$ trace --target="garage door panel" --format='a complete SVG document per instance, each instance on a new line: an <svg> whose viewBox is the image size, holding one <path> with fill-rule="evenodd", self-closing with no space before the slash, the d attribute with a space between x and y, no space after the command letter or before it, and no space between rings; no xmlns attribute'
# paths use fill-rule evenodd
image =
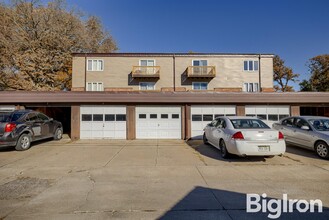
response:
<svg viewBox="0 0 329 220"><path fill-rule="evenodd" d="M92 138L103 138L103 130L92 130Z"/></svg>
<svg viewBox="0 0 329 220"><path fill-rule="evenodd" d="M80 129L80 137L83 139L100 139L107 138L126 139L126 121L124 121L126 114L126 106L81 106L80 109L81 115L80 120L81 118ZM116 115L121 114L120 121L116 121ZM115 131L119 129L119 132Z"/></svg>
<svg viewBox="0 0 329 220"><path fill-rule="evenodd" d="M203 132L204 127L214 119L215 117L227 115L235 115L236 113L236 106L211 105L210 106L198 105L192 105L191 108L191 137L195 139L197 139L202 138Z"/></svg>
<svg viewBox="0 0 329 220"><path fill-rule="evenodd" d="M136 138L141 139L181 139L181 106L172 106L168 107L160 106L137 106L136 109Z"/></svg>
<svg viewBox="0 0 329 220"><path fill-rule="evenodd" d="M263 120L267 125L271 127L273 123L277 122L278 121L282 118L290 115L290 107L288 106L255 106L249 105L251 106L246 106L245 109L246 115L252 115L263 119Z"/></svg>
<svg viewBox="0 0 329 220"><path fill-rule="evenodd" d="M92 134L91 130L81 130L80 132L80 136L86 138L92 138Z"/></svg>

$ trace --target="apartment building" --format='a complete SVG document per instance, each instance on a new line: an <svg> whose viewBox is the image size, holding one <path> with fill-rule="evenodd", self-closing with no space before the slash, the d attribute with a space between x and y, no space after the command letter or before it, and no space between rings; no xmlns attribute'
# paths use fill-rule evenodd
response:
<svg viewBox="0 0 329 220"><path fill-rule="evenodd" d="M249 92L253 93L266 92L273 92L273 54L224 54L214 53L210 54L192 53L112 53L110 54L73 54L72 91L79 91L98 92L103 91L120 92L124 91L134 92L138 91L147 92L203 92ZM165 105L135 105L135 138L182 138L182 105ZM126 106L108 106L86 105L80 107L81 113L81 138L126 138ZM236 115L236 105L206 105L191 105L191 137L201 137L203 127L217 116L224 115ZM246 114L262 117L267 121L276 121L290 114L290 106L250 106L245 108Z"/></svg>
<svg viewBox="0 0 329 220"><path fill-rule="evenodd" d="M176 54L164 53L113 53L109 54L73 54L73 60L72 91L138 91L142 90L163 91L196 91L245 92L273 92L273 55L269 54L217 54L183 53Z"/></svg>

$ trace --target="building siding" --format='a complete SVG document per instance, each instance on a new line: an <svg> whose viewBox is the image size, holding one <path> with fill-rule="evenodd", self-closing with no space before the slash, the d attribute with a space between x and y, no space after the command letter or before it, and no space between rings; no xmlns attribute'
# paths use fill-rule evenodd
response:
<svg viewBox="0 0 329 220"><path fill-rule="evenodd" d="M103 82L104 90L113 91L117 88L120 89L129 87L133 90L139 90L139 82L143 82L148 81L155 82L155 90L160 91L164 88L168 91L173 87L188 91L192 90L192 82L208 82L208 90L212 91L229 88L242 89L243 83L247 82L252 83L259 83L259 71L243 71L243 61L250 60L258 61L258 55L247 55L243 56L239 55L221 56L198 56L194 55L188 56L161 56L133 56L133 54L130 56L90 56L86 55L87 59L100 59L104 60L104 71L86 71L86 78L85 75L85 57L81 56L74 56L73 60L72 89L85 87L85 77L87 82ZM140 79L136 79L131 77L132 66L139 66L139 61L144 59L151 59L155 60L155 65L160 67L160 79L154 79L146 78ZM196 79L187 78L186 73L187 67L192 65L192 60L208 60L208 66L215 66L216 72L216 77L206 79L202 78ZM261 58L260 66L261 74L261 88L273 88L273 57L268 55ZM174 66L174 58L175 60L175 69Z"/></svg>

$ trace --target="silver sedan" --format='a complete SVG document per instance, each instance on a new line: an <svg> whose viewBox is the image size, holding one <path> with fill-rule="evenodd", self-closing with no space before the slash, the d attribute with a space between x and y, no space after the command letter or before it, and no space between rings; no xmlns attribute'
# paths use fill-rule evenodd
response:
<svg viewBox="0 0 329 220"><path fill-rule="evenodd" d="M203 140L205 144L210 144L221 150L221 154L223 158L226 158L233 154L241 156L270 156L281 155L285 153L286 145L282 133L272 129L259 119L251 117L243 117L235 116L233 117L218 117L204 128Z"/></svg>
<svg viewBox="0 0 329 220"><path fill-rule="evenodd" d="M296 116L282 119L279 123L274 123L272 127L275 129L280 131L284 134L286 142L294 145L308 149L313 150L322 158L327 159L329 158L329 117L309 116Z"/></svg>

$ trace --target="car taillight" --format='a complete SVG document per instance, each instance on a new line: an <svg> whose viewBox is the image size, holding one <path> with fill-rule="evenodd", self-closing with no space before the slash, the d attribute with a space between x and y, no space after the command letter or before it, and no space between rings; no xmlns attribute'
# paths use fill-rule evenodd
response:
<svg viewBox="0 0 329 220"><path fill-rule="evenodd" d="M284 135L280 132L279 131L278 138L279 139L284 139Z"/></svg>
<svg viewBox="0 0 329 220"><path fill-rule="evenodd" d="M7 123L5 126L5 132L11 132L16 128L16 124L12 123Z"/></svg>
<svg viewBox="0 0 329 220"><path fill-rule="evenodd" d="M244 138L243 134L240 132L235 133L232 137L232 139L238 139L243 140Z"/></svg>

